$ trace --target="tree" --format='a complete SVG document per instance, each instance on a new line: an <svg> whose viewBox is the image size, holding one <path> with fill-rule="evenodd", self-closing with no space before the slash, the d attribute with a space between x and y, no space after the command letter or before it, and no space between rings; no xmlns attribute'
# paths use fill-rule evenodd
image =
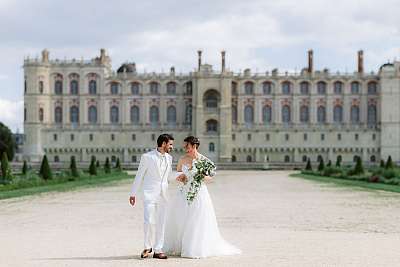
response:
<svg viewBox="0 0 400 267"><path fill-rule="evenodd" d="M44 155L42 161L39 173L41 177L45 180L49 180L52 179L52 173L49 165L48 160L46 155Z"/></svg>
<svg viewBox="0 0 400 267"><path fill-rule="evenodd" d="M336 167L340 167L341 165L342 157L340 156L338 156L336 160L336 165L335 163Z"/></svg>
<svg viewBox="0 0 400 267"><path fill-rule="evenodd" d="M357 157L356 164L354 169L353 174L355 174L355 175L364 173L364 170L362 162L361 157Z"/></svg>
<svg viewBox="0 0 400 267"><path fill-rule="evenodd" d="M94 156L93 158L92 156L90 165L89 170L90 175L97 175L97 169L95 161L96 161Z"/></svg>
<svg viewBox="0 0 400 267"><path fill-rule="evenodd" d="M307 163L305 170L310 171L312 171L312 167L311 163L310 158L308 158Z"/></svg>
<svg viewBox="0 0 400 267"><path fill-rule="evenodd" d="M107 157L104 165L104 169L105 173L110 173L111 171L110 162L108 157Z"/></svg>
<svg viewBox="0 0 400 267"><path fill-rule="evenodd" d="M100 167L100 163L98 159L96 162L96 168L99 168Z"/></svg>
<svg viewBox="0 0 400 267"><path fill-rule="evenodd" d="M321 158L319 162L318 171L320 171L320 172L324 170L325 167L323 158Z"/></svg>
<svg viewBox="0 0 400 267"><path fill-rule="evenodd" d="M332 162L333 161L329 160L327 166L327 167L331 167L332 166Z"/></svg>
<svg viewBox="0 0 400 267"><path fill-rule="evenodd" d="M388 169L393 169L394 166L393 163L391 156L389 154L389 156L386 163L385 168Z"/></svg>
<svg viewBox="0 0 400 267"><path fill-rule="evenodd" d="M71 156L71 160L70 165L71 175L74 177L79 177L79 173L77 169L76 163L75 156Z"/></svg>
<svg viewBox="0 0 400 267"><path fill-rule="evenodd" d="M385 168L385 163L383 159L381 159L380 162L380 166L381 168Z"/></svg>
<svg viewBox="0 0 400 267"><path fill-rule="evenodd" d="M120 162L120 160L118 157L117 159L115 168L119 171L121 171L122 170Z"/></svg>
<svg viewBox="0 0 400 267"><path fill-rule="evenodd" d="M28 168L26 160L23 161L22 174L24 175L28 174L27 173Z"/></svg>
<svg viewBox="0 0 400 267"><path fill-rule="evenodd" d="M2 154L1 162L1 166L2 178L4 180L12 180L13 176L12 175L11 169L8 161L8 157L6 152L5 150Z"/></svg>
<svg viewBox="0 0 400 267"><path fill-rule="evenodd" d="M0 122L0 155L2 155L4 151L5 152L7 153L7 157L11 162L13 158L15 153L16 144L11 131L7 126Z"/></svg>

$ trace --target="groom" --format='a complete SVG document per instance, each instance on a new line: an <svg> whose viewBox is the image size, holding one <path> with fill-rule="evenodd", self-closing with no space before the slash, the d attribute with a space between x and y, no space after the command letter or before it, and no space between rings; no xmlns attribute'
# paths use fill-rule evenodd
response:
<svg viewBox="0 0 400 267"><path fill-rule="evenodd" d="M137 173L133 183L129 200L131 205L134 206L136 202L136 197L138 193L141 183L143 183L144 229L144 249L141 254L141 258L148 258L153 251L154 244L154 251L153 258L164 259L168 258L162 250L164 239L164 232L166 216L167 195L168 183L168 178L172 172L172 156L168 154L173 148L173 142L174 138L168 134L161 134L157 140L157 148L142 155ZM155 244L153 237L155 233Z"/></svg>

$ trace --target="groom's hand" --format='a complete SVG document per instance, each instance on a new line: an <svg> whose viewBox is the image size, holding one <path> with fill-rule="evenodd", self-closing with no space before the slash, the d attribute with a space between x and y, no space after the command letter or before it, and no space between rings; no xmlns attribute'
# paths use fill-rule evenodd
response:
<svg viewBox="0 0 400 267"><path fill-rule="evenodd" d="M132 206L136 205L135 204L135 196L130 196L129 201Z"/></svg>

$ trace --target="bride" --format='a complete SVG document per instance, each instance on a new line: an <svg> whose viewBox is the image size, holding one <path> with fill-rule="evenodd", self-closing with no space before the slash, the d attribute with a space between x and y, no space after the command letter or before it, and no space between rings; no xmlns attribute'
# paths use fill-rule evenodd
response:
<svg viewBox="0 0 400 267"><path fill-rule="evenodd" d="M179 159L177 167L177 175L176 180L181 182L175 197L171 200L169 204L165 234L164 251L171 255L178 255L182 257L193 258L201 258L214 256L240 254L241 251L224 240L219 231L212 201L208 192L206 185L202 184L194 200L189 204L186 197L190 184L189 172L192 167L193 161L207 158L198 152L198 148L200 144L199 139L193 136L188 136L184 141L185 155ZM206 176L205 181L211 180L211 177Z"/></svg>

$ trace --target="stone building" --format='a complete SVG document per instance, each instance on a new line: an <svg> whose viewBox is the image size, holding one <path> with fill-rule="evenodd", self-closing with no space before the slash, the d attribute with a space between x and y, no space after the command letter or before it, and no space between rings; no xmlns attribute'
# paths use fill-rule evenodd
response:
<svg viewBox="0 0 400 267"><path fill-rule="evenodd" d="M308 66L298 73L280 73L277 69L263 73L253 73L248 68L242 73L234 73L225 67L225 52L221 52L221 68L217 71L210 65L202 63L202 53L198 50L198 65L195 71L185 74L177 74L172 66L169 73L137 73L135 63L123 64L116 72L112 70L110 58L102 48L99 57L89 60L50 60L48 51L44 50L40 59L24 59L25 85L24 131L26 138L24 149L25 157L32 161L39 161L43 154L47 154L50 160L56 162L66 162L73 155L81 161L88 162L93 155L101 161L106 157L119 158L126 164L138 161L142 153L155 147L155 141L158 135L165 132L172 134L177 141L175 155L182 154L181 141L188 135L193 134L201 139L201 151L217 162L300 163L305 162L309 156L313 162L321 158L334 161L340 156L344 162L353 162L356 157L360 157L366 162L376 162L391 155L395 161L400 161L400 62L383 64L377 72L365 73L363 65L363 51L358 52L358 69L353 73L331 73L328 69L314 70L312 49L308 53Z"/></svg>

